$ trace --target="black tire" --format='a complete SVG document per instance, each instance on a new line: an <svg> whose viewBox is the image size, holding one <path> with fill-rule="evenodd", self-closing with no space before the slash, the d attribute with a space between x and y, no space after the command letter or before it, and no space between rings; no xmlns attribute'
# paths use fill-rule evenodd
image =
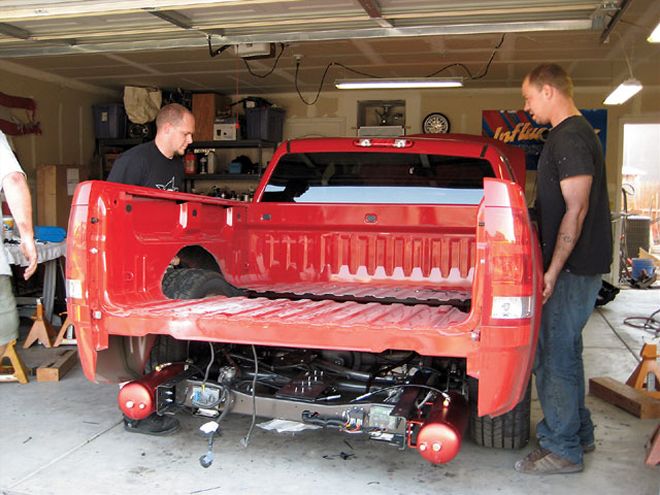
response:
<svg viewBox="0 0 660 495"><path fill-rule="evenodd" d="M149 373L154 370L157 365L166 363L179 362L184 362L187 358L187 342L179 340L167 335L158 335L155 341L145 367L145 373Z"/></svg>
<svg viewBox="0 0 660 495"><path fill-rule="evenodd" d="M526 393L522 400L510 412L495 417L487 416L479 417L477 413L478 381L470 377L469 382L470 404L470 435L473 441L478 445L491 448L506 449L521 449L529 443L530 433L531 389L531 379L528 385Z"/></svg>
<svg viewBox="0 0 660 495"><path fill-rule="evenodd" d="M163 279L162 285L162 289L165 296L171 299L199 299L216 295L224 295L228 297L240 296L242 291L228 283L220 273L202 269L190 268L184 269L171 269L167 271Z"/></svg>
<svg viewBox="0 0 660 495"><path fill-rule="evenodd" d="M163 279L162 288L164 295L171 299L199 299L215 295L236 296L241 295L241 291L225 281L220 273L202 269L194 269L171 269L167 271ZM188 353L188 342L179 340L167 335L159 335L152 348L149 359L145 368L146 373L152 371L156 365L169 362L180 362L186 360Z"/></svg>

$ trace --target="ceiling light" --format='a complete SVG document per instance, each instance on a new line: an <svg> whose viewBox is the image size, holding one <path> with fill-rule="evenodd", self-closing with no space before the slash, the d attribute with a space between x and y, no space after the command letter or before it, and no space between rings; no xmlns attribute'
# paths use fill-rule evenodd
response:
<svg viewBox="0 0 660 495"><path fill-rule="evenodd" d="M648 42L653 43L660 43L660 21L653 31L649 36L647 39Z"/></svg>
<svg viewBox="0 0 660 495"><path fill-rule="evenodd" d="M380 79L376 78L374 79L340 79L335 81L336 88L341 89L414 89L437 88L443 88L462 87L463 83L462 78L384 78Z"/></svg>
<svg viewBox="0 0 660 495"><path fill-rule="evenodd" d="M643 89L643 86L638 80L631 78L623 82L604 100L604 104L609 105L617 105L622 104Z"/></svg>

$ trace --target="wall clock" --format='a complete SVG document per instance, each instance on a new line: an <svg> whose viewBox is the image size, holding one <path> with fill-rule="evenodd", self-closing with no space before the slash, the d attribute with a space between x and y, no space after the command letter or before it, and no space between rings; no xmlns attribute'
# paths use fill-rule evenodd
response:
<svg viewBox="0 0 660 495"><path fill-rule="evenodd" d="M450 129L450 123L448 118L444 114L437 112L428 114L423 120L422 127L423 132L427 134L431 134L448 133Z"/></svg>

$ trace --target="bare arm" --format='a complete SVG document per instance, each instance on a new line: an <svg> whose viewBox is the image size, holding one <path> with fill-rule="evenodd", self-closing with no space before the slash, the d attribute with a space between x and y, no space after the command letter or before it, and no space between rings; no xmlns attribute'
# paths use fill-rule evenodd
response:
<svg viewBox="0 0 660 495"><path fill-rule="evenodd" d="M592 175L578 175L561 180L560 185L563 197L566 205L566 209L560 225L551 262L544 276L543 299L544 304L553 293L556 281L567 260L572 252L581 234L584 220L589 209L589 199L592 180Z"/></svg>
<svg viewBox="0 0 660 495"><path fill-rule="evenodd" d="M7 202L11 210L14 221L21 235L21 250L28 261L28 265L24 272L24 278L27 279L35 272L37 265L37 257L32 218L32 206L30 193L25 176L20 172L13 172L4 177L2 186Z"/></svg>

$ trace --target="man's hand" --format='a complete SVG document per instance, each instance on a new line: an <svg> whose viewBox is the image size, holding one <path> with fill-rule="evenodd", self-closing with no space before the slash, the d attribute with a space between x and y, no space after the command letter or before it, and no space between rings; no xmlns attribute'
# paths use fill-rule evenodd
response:
<svg viewBox="0 0 660 495"><path fill-rule="evenodd" d="M545 304L553 294L555 286L558 276L549 272L545 272L543 280L543 289L542 294L543 300L543 304Z"/></svg>
<svg viewBox="0 0 660 495"><path fill-rule="evenodd" d="M37 257L37 253L35 241L33 237L27 237L21 239L20 249L27 260L28 264L24 271L24 279L27 280L35 273L37 266L38 261Z"/></svg>

